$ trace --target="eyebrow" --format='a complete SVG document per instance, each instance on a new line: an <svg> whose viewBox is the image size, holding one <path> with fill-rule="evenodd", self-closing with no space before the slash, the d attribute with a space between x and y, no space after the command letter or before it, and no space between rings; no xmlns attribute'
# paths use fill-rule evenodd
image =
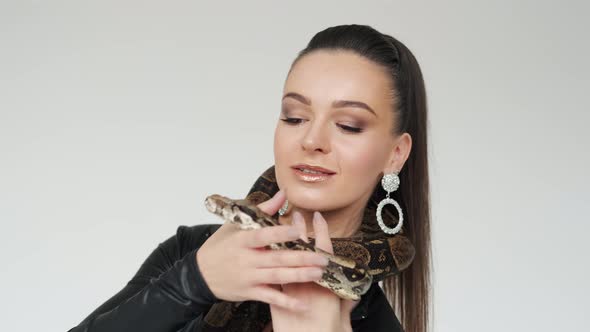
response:
<svg viewBox="0 0 590 332"><path fill-rule="evenodd" d="M366 110L372 113L377 116L376 112L369 106L365 103L359 101L341 100L335 100L332 104L332 108L354 107L361 108ZM302 103L306 105L311 106L311 101L303 95L293 92L288 92L283 96L282 100L289 97L297 100Z"/></svg>

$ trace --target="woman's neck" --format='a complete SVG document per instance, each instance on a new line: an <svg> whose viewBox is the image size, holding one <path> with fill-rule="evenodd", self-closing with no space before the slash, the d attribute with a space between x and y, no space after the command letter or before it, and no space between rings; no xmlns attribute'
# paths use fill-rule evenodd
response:
<svg viewBox="0 0 590 332"><path fill-rule="evenodd" d="M347 238L355 234L358 228L360 227L366 203L361 200L357 200L358 204L353 204L340 209L328 211L319 211L328 224L329 233L331 238ZM292 221L293 212L297 211L301 213L306 223L306 228L308 237L315 237L313 230L313 215L314 211L301 209L295 206L293 206L287 215L279 216L279 223L283 225L290 225Z"/></svg>

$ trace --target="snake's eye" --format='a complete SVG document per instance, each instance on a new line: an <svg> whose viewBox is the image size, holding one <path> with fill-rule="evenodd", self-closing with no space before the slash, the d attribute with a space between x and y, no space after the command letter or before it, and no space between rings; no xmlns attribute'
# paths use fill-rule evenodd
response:
<svg viewBox="0 0 590 332"><path fill-rule="evenodd" d="M293 249L293 248L297 247L297 244L293 241L289 241L284 243L285 247L289 249Z"/></svg>
<svg viewBox="0 0 590 332"><path fill-rule="evenodd" d="M368 270L358 266L354 268L343 268L342 270L343 274L347 277L348 280L353 281L360 281L366 279L368 275L366 271Z"/></svg>

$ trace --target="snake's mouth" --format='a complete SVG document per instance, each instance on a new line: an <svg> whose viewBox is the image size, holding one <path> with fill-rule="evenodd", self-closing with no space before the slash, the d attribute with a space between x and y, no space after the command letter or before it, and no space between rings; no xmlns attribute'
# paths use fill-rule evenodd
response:
<svg viewBox="0 0 590 332"><path fill-rule="evenodd" d="M216 212L216 206L214 201L212 197L211 198L210 196L205 199L205 205L208 211L214 213Z"/></svg>
<svg viewBox="0 0 590 332"><path fill-rule="evenodd" d="M216 194L212 194L214 195L211 195L206 198L204 203L208 211L209 211L216 214L221 215L221 214L225 207L227 207L230 200L230 199L221 195Z"/></svg>

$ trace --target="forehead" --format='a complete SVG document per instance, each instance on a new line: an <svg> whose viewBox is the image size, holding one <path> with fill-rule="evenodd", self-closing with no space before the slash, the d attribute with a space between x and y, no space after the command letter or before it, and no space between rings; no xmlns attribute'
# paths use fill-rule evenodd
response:
<svg viewBox="0 0 590 332"><path fill-rule="evenodd" d="M349 51L322 51L311 52L300 59L292 68L286 80L283 93L296 92L304 95L312 101L312 106L327 106L334 100L355 100L365 102L377 111L386 111L390 102L389 79L382 68L370 60Z"/></svg>

